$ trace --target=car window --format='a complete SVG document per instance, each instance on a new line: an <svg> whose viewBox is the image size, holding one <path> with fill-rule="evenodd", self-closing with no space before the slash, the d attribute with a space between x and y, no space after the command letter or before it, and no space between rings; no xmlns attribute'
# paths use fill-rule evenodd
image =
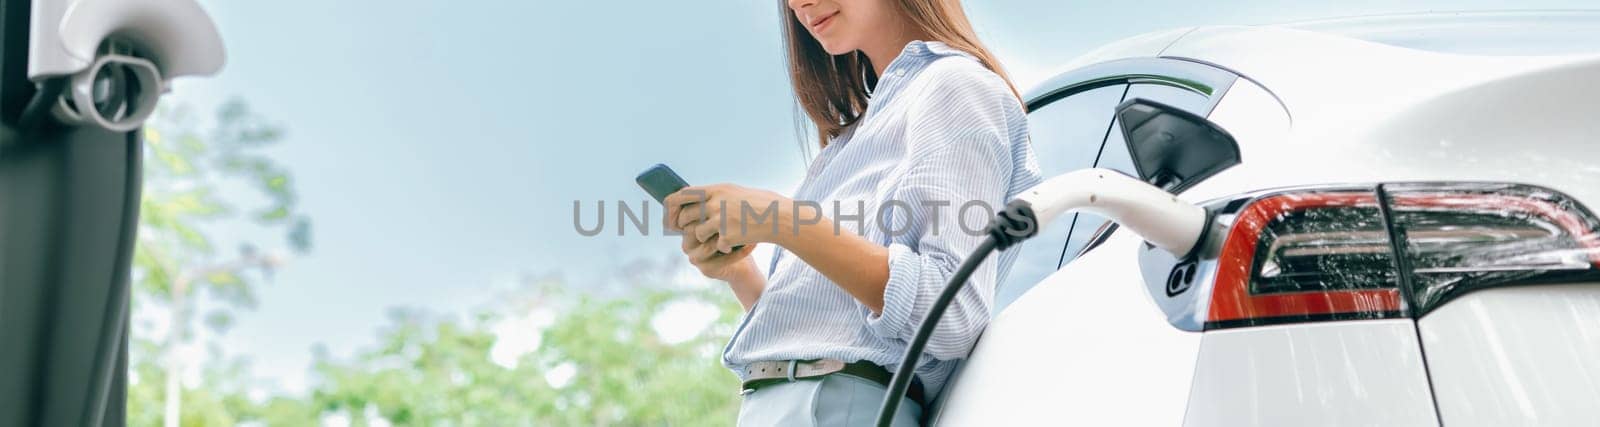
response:
<svg viewBox="0 0 1600 427"><path fill-rule="evenodd" d="M1052 177L1069 171L1087 168L1094 164L1110 126L1115 106L1120 102L1127 86L1121 84L1086 90L1052 102L1031 112L1029 118L1031 140L1043 177ZM997 288L994 312L998 311L1059 267L1065 244L1071 231L1073 216L1065 215L1050 227L1044 228L1040 235L1023 243L1017 250L1023 251L1005 279Z"/></svg>
<svg viewBox="0 0 1600 427"><path fill-rule="evenodd" d="M1124 100L1138 98L1143 98L1193 112L1203 117L1209 114L1214 98L1185 89L1161 84L1132 84L1128 89ZM1095 167L1112 169L1131 175L1137 175L1120 129L1120 122L1114 120ZM1088 245L1091 239L1107 222L1105 218L1092 214L1080 214L1068 237L1061 265L1071 261Z"/></svg>

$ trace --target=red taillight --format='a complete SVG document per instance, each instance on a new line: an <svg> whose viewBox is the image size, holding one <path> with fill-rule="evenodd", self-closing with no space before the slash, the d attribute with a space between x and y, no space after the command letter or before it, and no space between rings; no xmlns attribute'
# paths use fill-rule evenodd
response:
<svg viewBox="0 0 1600 427"><path fill-rule="evenodd" d="M1598 224L1596 218L1578 202L1558 192L1532 186L1493 184L1395 184L1387 186L1396 228L1408 262L1408 281L1412 290L1413 315L1422 316L1457 296L1479 289L1523 283L1590 282L1600 275L1600 240L1595 232Z"/></svg>
<svg viewBox="0 0 1600 427"><path fill-rule="evenodd" d="M1205 317L1205 329L1328 320L1378 319L1419 316L1463 293L1483 288L1524 283L1587 282L1600 277L1600 220L1571 198L1547 189L1515 184L1465 184L1403 183L1370 188L1288 192L1255 199L1238 209L1217 253L1215 279Z"/></svg>
<svg viewBox="0 0 1600 427"><path fill-rule="evenodd" d="M1294 291L1273 293L1253 292L1251 280L1258 276L1261 245L1271 237L1264 233L1275 222L1283 221L1289 213L1328 209L1366 208L1377 211L1377 198L1372 192L1327 192L1323 193L1287 194L1272 196L1258 200L1243 209L1238 215L1224 242L1219 258L1217 277L1210 302L1207 324L1228 324L1232 323L1263 324L1279 319L1331 317L1379 318L1399 316L1402 306L1399 290L1394 287L1382 288L1339 288L1316 291ZM1374 247L1369 242L1367 250L1388 251L1383 247Z"/></svg>
<svg viewBox="0 0 1600 427"><path fill-rule="evenodd" d="M1586 249L1588 259L1592 266L1600 269L1600 234L1596 234L1582 210L1560 206L1564 200L1559 199L1499 194L1464 194L1460 192L1438 192L1421 190L1413 193L1399 193L1390 197L1392 205L1398 210L1408 209L1475 213L1509 216L1523 215L1532 218L1539 218L1559 227L1571 241Z"/></svg>

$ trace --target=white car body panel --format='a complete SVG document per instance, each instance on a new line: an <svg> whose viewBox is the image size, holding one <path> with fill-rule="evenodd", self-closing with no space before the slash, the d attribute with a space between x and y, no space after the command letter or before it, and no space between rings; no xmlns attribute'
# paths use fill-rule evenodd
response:
<svg viewBox="0 0 1600 427"><path fill-rule="evenodd" d="M1354 426L1361 425L1412 426L1436 425L1427 375L1417 351L1417 336L1411 319L1396 319L1295 324L1233 329L1205 333L1183 424L1189 426Z"/></svg>
<svg viewBox="0 0 1600 427"><path fill-rule="evenodd" d="M1094 64L1128 58L1160 56L1167 47L1193 30L1193 26L1154 32L1138 35L1107 44L1073 59L1052 71L1063 72Z"/></svg>
<svg viewBox="0 0 1600 427"><path fill-rule="evenodd" d="M1181 423L1191 375L1200 345L1200 334L1173 329L1151 300L1131 256L1142 241L1128 233L1119 233L1099 249L1058 271L999 314L991 323L957 379L949 386L937 423L943 425L1175 425ZM1116 328L1102 327L1115 322ZM1177 402L1154 405L1150 402Z"/></svg>
<svg viewBox="0 0 1600 427"><path fill-rule="evenodd" d="M1487 168L1460 167L1459 159L1468 157L1439 143L1484 148L1479 159L1495 159L1510 155L1528 155L1525 146L1507 142L1507 133L1518 133L1513 140L1531 137L1588 140L1588 147L1540 145L1539 155L1571 150L1572 158L1597 159L1592 136L1600 134L1600 121L1568 117L1543 118L1548 134L1529 134L1525 120L1554 108L1529 110L1527 104L1493 105L1477 88L1497 82L1516 86L1506 90L1538 90L1538 78L1511 78L1517 76L1556 74L1571 68L1585 69L1591 78L1600 68L1600 56L1518 57L1485 57L1431 53L1298 30L1265 27L1199 28L1166 50L1164 56L1189 58L1222 65L1267 88L1288 108L1294 126L1289 136L1277 141L1239 140L1245 163L1196 186L1182 196L1187 200L1196 201L1267 188L1333 183L1408 180L1499 180L1552 186L1590 204L1600 201L1600 188L1567 180L1544 182L1520 180L1527 171L1509 167ZM1593 118L1600 89L1575 75L1564 79L1563 88L1526 97ZM1586 172L1590 182L1600 182L1600 170L1586 165L1562 171ZM1471 111L1487 120L1471 122L1441 116ZM1474 132L1459 132L1441 127L1442 123L1472 125ZM1427 150L1424 158L1396 150Z"/></svg>
<svg viewBox="0 0 1600 427"><path fill-rule="evenodd" d="M1511 288L1467 294L1423 318L1294 324L1193 333L1175 329L1150 299L1135 256L1139 237L1118 231L1102 246L1059 269L998 314L943 397L934 422L943 425L1434 425L1454 425L1597 425L1600 403L1582 407L1582 401L1600 402L1600 288ZM1072 68L1129 57L1158 56L1213 64L1241 75L1208 117L1237 138L1244 162L1188 190L1179 197L1194 203L1271 188L1344 183L1411 181L1483 181L1531 184L1561 191L1590 208L1600 208L1600 89L1600 55L1526 56L1473 56L1422 51L1301 30L1271 27L1206 27L1154 33L1113 44L1072 62ZM1553 366L1571 371L1571 377L1507 386L1536 372L1549 374ZM1492 338L1479 334L1488 319L1515 333ZM1499 346L1516 353L1499 361L1483 346ZM1468 390L1499 386L1495 392L1450 392L1447 386ZM1429 376L1424 359L1444 370ZM1451 381L1428 383L1442 375L1455 375Z"/></svg>
<svg viewBox="0 0 1600 427"><path fill-rule="evenodd" d="M1467 294L1422 317L1418 323L1435 389L1440 415L1449 426L1499 426L1532 424L1557 426L1600 425L1600 321L1600 286L1590 283L1489 289Z"/></svg>

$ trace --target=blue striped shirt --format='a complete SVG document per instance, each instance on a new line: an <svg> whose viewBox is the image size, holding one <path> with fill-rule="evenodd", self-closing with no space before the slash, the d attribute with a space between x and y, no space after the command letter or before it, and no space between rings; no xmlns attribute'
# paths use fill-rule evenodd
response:
<svg viewBox="0 0 1600 427"><path fill-rule="evenodd" d="M816 202L842 232L852 232L889 248L889 274L881 316L871 311L812 267L780 248L773 255L767 287L743 319L724 350L723 363L738 374L748 362L797 359L867 360L894 370L926 311L959 264L984 238L980 230L1004 203L1041 180L1030 144L1023 107L1003 79L968 54L940 43L916 41L908 44L878 80L862 119L820 150L793 199ZM965 358L988 321L995 288L1018 254L1010 250L983 264L944 314L917 371L929 396L937 394L959 359Z"/></svg>

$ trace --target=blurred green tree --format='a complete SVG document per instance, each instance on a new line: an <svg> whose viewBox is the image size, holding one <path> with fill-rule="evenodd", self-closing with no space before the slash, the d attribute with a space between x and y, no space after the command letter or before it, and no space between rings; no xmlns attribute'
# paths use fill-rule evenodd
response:
<svg viewBox="0 0 1600 427"><path fill-rule="evenodd" d="M134 310L155 310L165 314L165 334L156 345L136 332L133 347L154 345L153 351L135 352L132 370L141 376L140 388L158 379L164 385L160 395L130 393L130 399L155 398L163 403L159 418L165 426L177 427L186 414L201 417L200 425L214 425L206 410L194 405L209 405L230 410L230 397L183 391L179 379L186 365L179 348L194 341L197 308L209 309L200 319L216 333L223 333L233 322L233 310L254 308L257 304L254 287L284 261L284 253L263 251L255 243L242 243L236 251L218 251L216 240L205 231L204 224L222 221L247 221L284 236L289 252L306 252L311 244L310 220L297 209L293 182L288 172L262 151L281 140L284 131L250 110L244 102L236 99L221 103L209 121L194 116L187 106L163 106L145 129L144 182L133 274ZM152 420L151 408L143 402L130 402L130 421ZM153 359L161 361L160 373L139 371L140 367L152 367Z"/></svg>
<svg viewBox="0 0 1600 427"><path fill-rule="evenodd" d="M720 351L741 311L732 300L706 287L690 290L679 288L637 289L625 297L604 297L567 291L556 281L545 281L533 287L532 297L499 309L484 310L460 320L412 310L393 310L390 325L380 333L378 346L341 361L324 354L317 355L313 373L317 384L311 398L319 408L345 414L358 426L375 416L395 425L660 425L699 426L731 424L736 417L739 403L736 378L720 365ZM672 325L682 311L696 311L710 314L702 329L689 320L690 333L665 339L659 327ZM497 348L510 342L523 343L520 349Z"/></svg>
<svg viewBox="0 0 1600 427"><path fill-rule="evenodd" d="M196 323L203 323L215 335L226 332L236 310L256 308L255 290L280 264L284 255L256 249L261 237L252 235L237 251L219 250L219 236L207 232L207 224L245 222L285 239L288 250L302 253L310 248L310 221L297 209L292 178L262 150L281 140L282 132L237 100L222 104L211 121L198 120L183 106L164 108L146 130L146 179L134 268L135 311L160 313L167 326L164 334L135 333L131 346L128 421L138 426L313 425L340 418L360 427L381 421L396 425L727 425L737 415L736 379L719 364L719 354L741 312L737 304L717 287L700 284L661 286L682 264L639 261L622 266L621 287L607 297L599 285L576 292L556 278L531 281L524 288L495 299L492 306L460 316L405 309L392 310L390 324L380 331L377 345L343 358L315 350L311 389L303 395L271 394L250 376L247 359L226 355L211 342L204 357L187 360L180 353L199 344ZM185 372L199 373L186 387Z"/></svg>
<svg viewBox="0 0 1600 427"><path fill-rule="evenodd" d="M305 399L276 396L261 396L259 401L251 398L251 389L261 385L250 380L247 361L238 357L229 357L214 349L200 367L199 386L182 389L181 426L227 426L250 422L258 422L270 426L288 426L317 425L320 420L320 411ZM128 424L136 426L154 426L164 423L164 397L168 376L167 366L163 363L161 343L154 340L134 340L131 350L130 376L136 380L130 382L128 392Z"/></svg>

